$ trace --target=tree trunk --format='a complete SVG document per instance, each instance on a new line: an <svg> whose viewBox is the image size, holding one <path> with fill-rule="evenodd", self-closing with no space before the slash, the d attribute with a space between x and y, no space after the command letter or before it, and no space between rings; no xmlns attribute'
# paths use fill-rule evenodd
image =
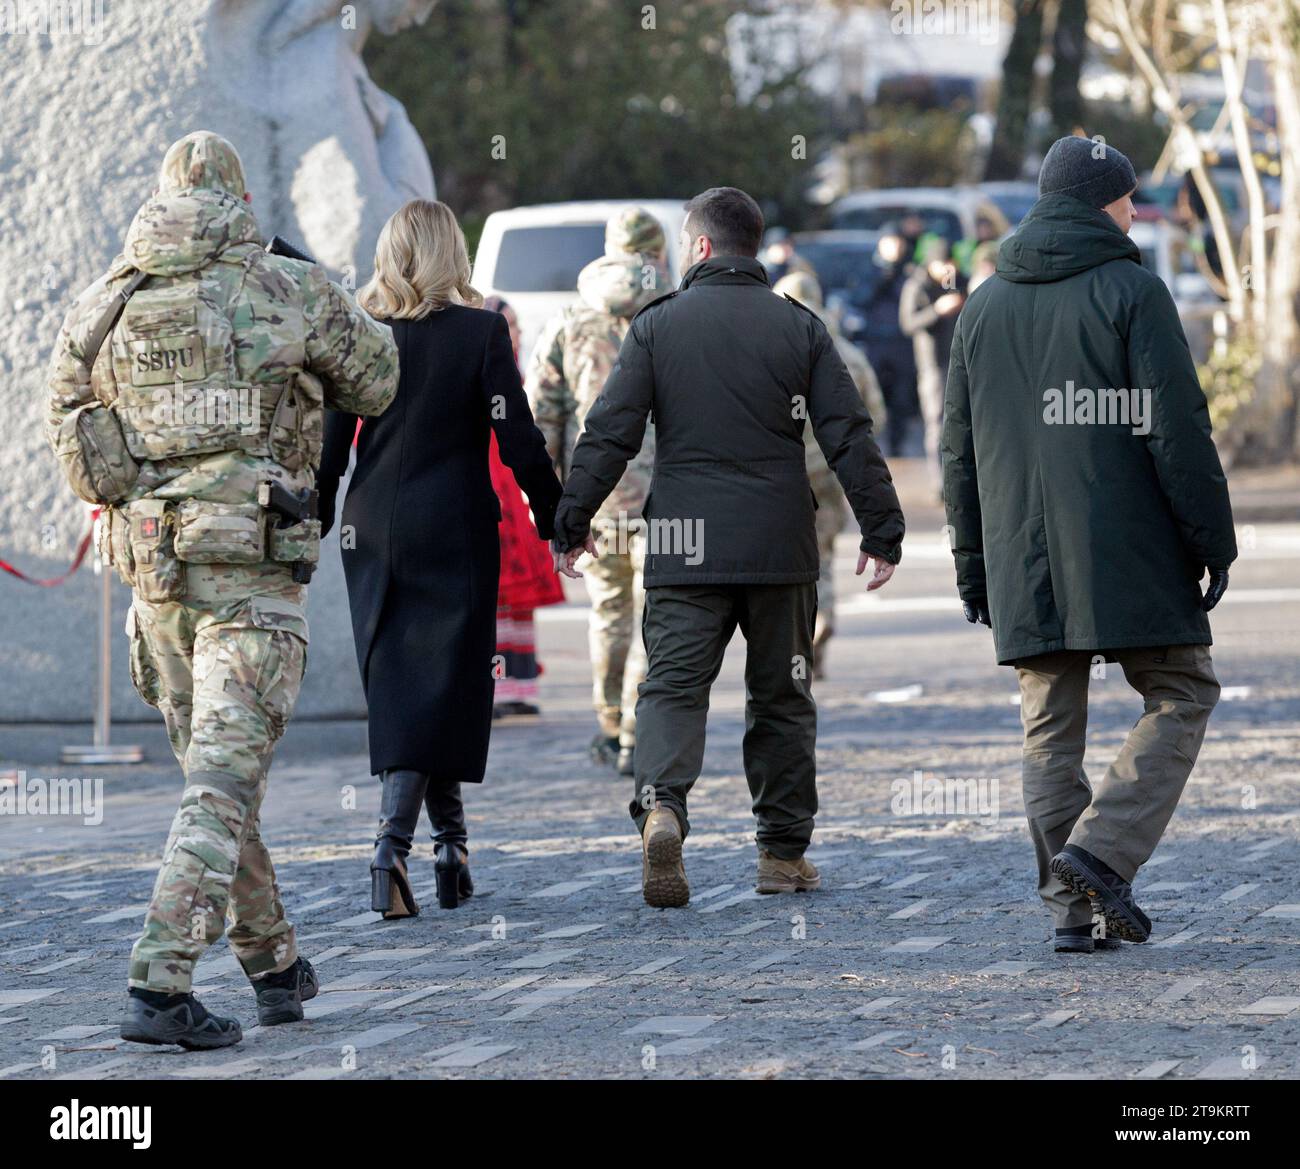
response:
<svg viewBox="0 0 1300 1169"><path fill-rule="evenodd" d="M1004 64L996 117L996 125L985 173L985 180L1014 180L1020 177L1025 157L1027 129L1033 93L1034 65L1040 50L1046 0L1016 0L1014 25Z"/></svg>
<svg viewBox="0 0 1300 1169"><path fill-rule="evenodd" d="M1060 0L1053 35L1053 65L1049 89L1049 105L1056 137L1069 135L1082 128L1083 110L1079 82L1086 49L1087 0Z"/></svg>
<svg viewBox="0 0 1300 1169"><path fill-rule="evenodd" d="M1297 51L1295 39L1300 23L1300 4L1295 0L1275 0L1269 12L1268 35L1271 52L1273 89L1277 113L1281 175L1280 210L1276 220L1271 261L1269 301L1256 394L1263 403L1257 434L1265 456L1271 460L1300 454L1300 431L1297 424L1298 389L1295 356L1300 340L1300 325L1297 321L1297 298L1300 294L1300 80L1297 76Z"/></svg>

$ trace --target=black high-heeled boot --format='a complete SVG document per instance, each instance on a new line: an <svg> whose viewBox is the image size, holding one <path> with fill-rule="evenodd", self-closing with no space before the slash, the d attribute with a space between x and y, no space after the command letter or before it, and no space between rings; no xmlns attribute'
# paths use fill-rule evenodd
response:
<svg viewBox="0 0 1300 1169"><path fill-rule="evenodd" d="M392 770L382 773L381 819L370 870L372 881L372 910L382 913L386 919L418 915L419 907L413 895L407 873L406 860L412 845L428 780L427 774L409 770Z"/></svg>
<svg viewBox="0 0 1300 1169"><path fill-rule="evenodd" d="M433 830L432 837L435 843L435 871L440 908L454 908L473 895L473 885L468 865L467 836L459 783L441 784L431 780L426 789L425 800Z"/></svg>

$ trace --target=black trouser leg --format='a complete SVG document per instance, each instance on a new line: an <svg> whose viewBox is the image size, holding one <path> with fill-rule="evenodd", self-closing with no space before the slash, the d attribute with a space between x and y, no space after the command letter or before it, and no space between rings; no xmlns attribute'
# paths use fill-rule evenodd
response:
<svg viewBox="0 0 1300 1169"><path fill-rule="evenodd" d="M687 796L702 768L710 688L720 670L726 647L735 630L737 586L660 586L647 589L642 622L647 658L647 677L640 687L636 709L637 739L633 798L630 804L630 813L641 830L656 801L673 810L687 833Z"/></svg>
<svg viewBox="0 0 1300 1169"><path fill-rule="evenodd" d="M738 614L740 627L746 639L746 730L743 742L744 763L758 826L757 845L780 859L795 860L802 856L811 839L817 807L815 752L817 722L816 707L811 691L812 647L816 613L816 582L745 586Z"/></svg>

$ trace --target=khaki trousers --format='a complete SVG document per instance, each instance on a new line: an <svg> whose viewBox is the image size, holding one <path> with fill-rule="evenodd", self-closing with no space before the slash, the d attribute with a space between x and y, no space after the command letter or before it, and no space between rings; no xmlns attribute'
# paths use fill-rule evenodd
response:
<svg viewBox="0 0 1300 1169"><path fill-rule="evenodd" d="M1220 688L1213 671L1209 649L1201 644L1114 651L1127 682L1144 698L1144 711L1095 790L1089 785L1083 766L1086 736L1088 688L1094 661L1102 657L1089 651L1063 651L1027 658L1017 663L1024 734L1022 770L1025 806L1038 863L1039 894L1052 912L1058 928L1089 924L1093 915L1087 898L1070 892L1049 870L1050 859L1067 843L1083 848L1130 882L1154 851L1173 813L1198 754L1211 711L1217 703Z"/></svg>
<svg viewBox="0 0 1300 1169"><path fill-rule="evenodd" d="M619 739L621 748L636 746L636 706L639 688L646 675L646 656L641 633L641 619L645 595L643 576L646 548L646 534L643 526L623 533L623 546L619 546L617 528L596 528L602 549L599 558L586 557L581 566L591 605L589 624L589 644L593 676L593 703L602 735Z"/></svg>

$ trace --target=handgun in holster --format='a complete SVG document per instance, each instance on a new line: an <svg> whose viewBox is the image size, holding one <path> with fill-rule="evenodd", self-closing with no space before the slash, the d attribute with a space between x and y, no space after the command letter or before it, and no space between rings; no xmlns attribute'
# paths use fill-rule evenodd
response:
<svg viewBox="0 0 1300 1169"><path fill-rule="evenodd" d="M315 489L305 491L300 495L289 490L272 479L259 484L259 505L271 514L273 527L289 526L318 517L318 493ZM309 584L316 565L306 561L295 561L291 564L294 583Z"/></svg>

